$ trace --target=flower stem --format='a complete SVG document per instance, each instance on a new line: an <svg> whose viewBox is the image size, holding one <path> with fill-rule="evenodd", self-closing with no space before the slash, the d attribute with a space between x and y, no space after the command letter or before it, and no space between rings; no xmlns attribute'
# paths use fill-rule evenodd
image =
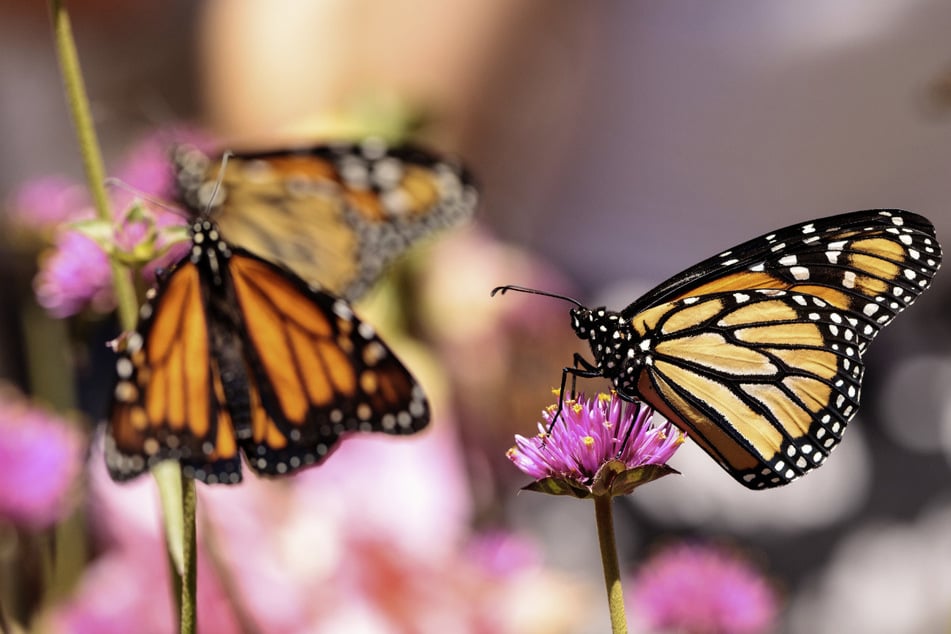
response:
<svg viewBox="0 0 951 634"><path fill-rule="evenodd" d="M195 480L182 476L182 491L184 520L183 524L184 538L183 558L186 565L183 571L180 634L195 634L197 618L196 610L197 602L197 564L196 519L197 496ZM177 467L178 463L172 463Z"/></svg>
<svg viewBox="0 0 951 634"><path fill-rule="evenodd" d="M196 619L196 538L195 523L197 500L194 480L181 476L181 470L177 462L171 461L164 461L155 466L152 471L158 487L163 512L169 565L172 572L172 587L176 608L180 617L179 634L194 634Z"/></svg>
<svg viewBox="0 0 951 634"><path fill-rule="evenodd" d="M596 521L609 606L612 634L628 634L618 559L613 523L612 500L611 495L596 495L594 498Z"/></svg>
<svg viewBox="0 0 951 634"><path fill-rule="evenodd" d="M76 133L89 188L97 214L101 220L112 222L112 217L105 185L105 170L101 152L92 121L91 111L80 67L69 17L63 0L49 0L57 52L67 101ZM110 260L120 322L124 330L132 330L135 326L137 311L137 302L134 288L126 268L114 259Z"/></svg>
<svg viewBox="0 0 951 634"><path fill-rule="evenodd" d="M155 469L153 473L160 491L166 527L166 544L172 571L172 585L180 611L180 633L193 634L195 630L196 581L195 534L195 516L196 498L194 481L183 479L177 462L164 469ZM86 92L65 0L49 0L52 25L67 103L74 125L90 192L99 218L110 223L113 219L105 186L105 170L100 147L94 129L88 97ZM124 331L134 330L136 323L138 302L128 269L115 259L110 259L111 268L120 324Z"/></svg>

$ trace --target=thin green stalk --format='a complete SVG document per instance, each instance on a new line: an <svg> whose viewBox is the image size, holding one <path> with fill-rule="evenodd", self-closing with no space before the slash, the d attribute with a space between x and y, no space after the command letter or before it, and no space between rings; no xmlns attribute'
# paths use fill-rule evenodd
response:
<svg viewBox="0 0 951 634"><path fill-rule="evenodd" d="M181 619L179 631L183 634L195 634L195 590L196 586L195 525L196 494L193 481L182 478L179 466L173 463L165 468L152 471L160 491L165 521L167 550L172 570L172 584ZM105 170L101 152L92 121L91 112L80 67L69 17L64 0L49 0L52 24L67 102L73 121L90 191L99 218L106 221L113 220L105 187ZM114 290L117 300L119 320L123 330L130 331L135 328L138 303L129 270L116 260L111 260Z"/></svg>
<svg viewBox="0 0 951 634"><path fill-rule="evenodd" d="M196 532L196 518L197 496L195 481L190 478L182 477L182 491L184 519L183 525L184 539L183 559L186 564L183 571L180 620L180 634L194 634L196 630L197 615L196 611L197 601L197 555ZM172 463L177 467L177 463Z"/></svg>
<svg viewBox="0 0 951 634"><path fill-rule="evenodd" d="M608 599L612 630L612 634L627 634L627 625L616 545L613 522L612 499L610 495L596 495L594 499L596 520L604 575Z"/></svg>
<svg viewBox="0 0 951 634"><path fill-rule="evenodd" d="M107 222L113 219L105 186L105 168L92 120L91 111L80 67L69 17L63 0L49 0L56 46L67 102L73 121L90 192L99 218ZM135 326L137 311L137 302L134 288L126 268L116 261L111 260L113 284L117 300L120 323L125 330L132 330Z"/></svg>

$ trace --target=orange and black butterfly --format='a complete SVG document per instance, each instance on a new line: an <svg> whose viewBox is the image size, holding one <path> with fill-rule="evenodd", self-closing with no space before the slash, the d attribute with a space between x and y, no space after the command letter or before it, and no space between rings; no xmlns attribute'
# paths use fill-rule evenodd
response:
<svg viewBox="0 0 951 634"><path fill-rule="evenodd" d="M412 434L429 424L430 408L422 388L370 326L355 316L346 300L360 294L407 245L433 228L451 224L471 214L476 196L465 172L418 150L379 151L376 144L235 156L225 171L224 198L215 196L213 211L197 211L206 202L184 190L185 200L197 216L190 227L191 251L162 278L141 309L138 329L122 341L106 445L106 463L113 479L128 480L167 458L179 461L186 476L209 483L235 483L241 480L241 453L253 472L278 476L320 462L333 450L344 432L375 431L393 434ZM370 165L387 157L394 157L385 169L393 175L361 184L343 176L352 160ZM220 222L263 253L266 259L225 239L210 214L220 214ZM307 281L282 264L284 258L303 267ZM404 192L399 202L384 201L386 192ZM314 253L303 252L310 238L316 243ZM307 200L314 202L314 214L307 216Z"/></svg>
<svg viewBox="0 0 951 634"><path fill-rule="evenodd" d="M459 224L473 215L478 195L468 174L460 165L413 146L388 147L378 139L369 139L359 144L339 143L293 150L240 153L230 157L221 176L220 157L209 157L190 145L179 148L174 155L180 197L191 210L211 209L211 214L229 241L268 259L285 265L307 281L352 302L364 295L386 268L412 244L438 230Z"/></svg>
<svg viewBox="0 0 951 634"><path fill-rule="evenodd" d="M902 210L869 210L829 217L794 225L752 240L703 261L657 286L620 312L588 308L569 298L515 286L499 287L492 292L515 290L559 297L577 305L571 311L572 326L577 335L591 344L593 363L576 354L573 365L563 370L561 386L563 395L568 376L609 378L622 398L647 402L690 436L733 477L752 490L780 486L823 464L858 408L864 351L878 332L928 288L940 265L941 253L932 224L922 216Z"/></svg>

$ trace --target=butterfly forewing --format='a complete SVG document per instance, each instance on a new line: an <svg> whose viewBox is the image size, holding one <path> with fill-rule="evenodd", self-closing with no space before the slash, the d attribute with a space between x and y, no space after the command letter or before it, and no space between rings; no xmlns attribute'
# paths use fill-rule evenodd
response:
<svg viewBox="0 0 951 634"><path fill-rule="evenodd" d="M230 158L212 208L214 217L229 240L267 259L288 266L307 281L351 301L363 295L389 265L413 243L439 229L455 225L472 216L478 197L467 172L459 166L413 146L388 148L375 139L358 144L323 145L299 150L237 154ZM198 214L209 206L217 182L220 160L210 159L196 149L183 147L176 152L177 180L183 202Z"/></svg>
<svg viewBox="0 0 951 634"><path fill-rule="evenodd" d="M817 297L777 290L711 294L661 305L652 324L636 320L632 323L637 336L650 343L644 368L638 379L638 390L645 399L687 432L731 474L752 489L781 485L820 465L841 437L845 425L857 409L862 368L855 329L845 324L843 312Z"/></svg>
<svg viewBox="0 0 951 634"><path fill-rule="evenodd" d="M920 215L900 210L870 210L825 218L788 227L749 241L702 262L661 284L621 312L629 318L654 305L681 298L723 291L770 288L796 291L817 296L856 317L861 316L883 327L927 288L940 265L941 253L932 224ZM878 329L857 333L865 346Z"/></svg>
<svg viewBox="0 0 951 634"><path fill-rule="evenodd" d="M154 297L142 307L139 329L122 342L106 443L106 461L111 476L117 480L127 480L144 472L161 460L172 459L180 461L186 470L201 477L234 481L240 480L240 462L230 413L225 405L224 392L217 362L210 354L208 325L198 269L194 266L179 265L168 277Z"/></svg>

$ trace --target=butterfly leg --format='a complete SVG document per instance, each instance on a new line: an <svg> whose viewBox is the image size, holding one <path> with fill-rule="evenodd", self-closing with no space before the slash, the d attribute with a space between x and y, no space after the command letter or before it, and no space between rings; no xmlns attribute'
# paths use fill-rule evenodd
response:
<svg viewBox="0 0 951 634"><path fill-rule="evenodd" d="M615 387L615 391L620 398L625 401L632 404L642 405L642 401L635 395L629 394L619 387ZM627 431L623 440L617 451L616 457L620 457L629 441L635 425L631 425Z"/></svg>
<svg viewBox="0 0 951 634"><path fill-rule="evenodd" d="M548 433L550 433L561 415L564 406L565 394L565 390L567 383L567 377L571 374L571 398L573 398L575 393L575 382L578 377L585 378L596 378L602 376L602 373L598 370L596 366L577 353L575 353L573 358L574 362L574 366L567 366L563 368L559 392L558 408L548 428Z"/></svg>

